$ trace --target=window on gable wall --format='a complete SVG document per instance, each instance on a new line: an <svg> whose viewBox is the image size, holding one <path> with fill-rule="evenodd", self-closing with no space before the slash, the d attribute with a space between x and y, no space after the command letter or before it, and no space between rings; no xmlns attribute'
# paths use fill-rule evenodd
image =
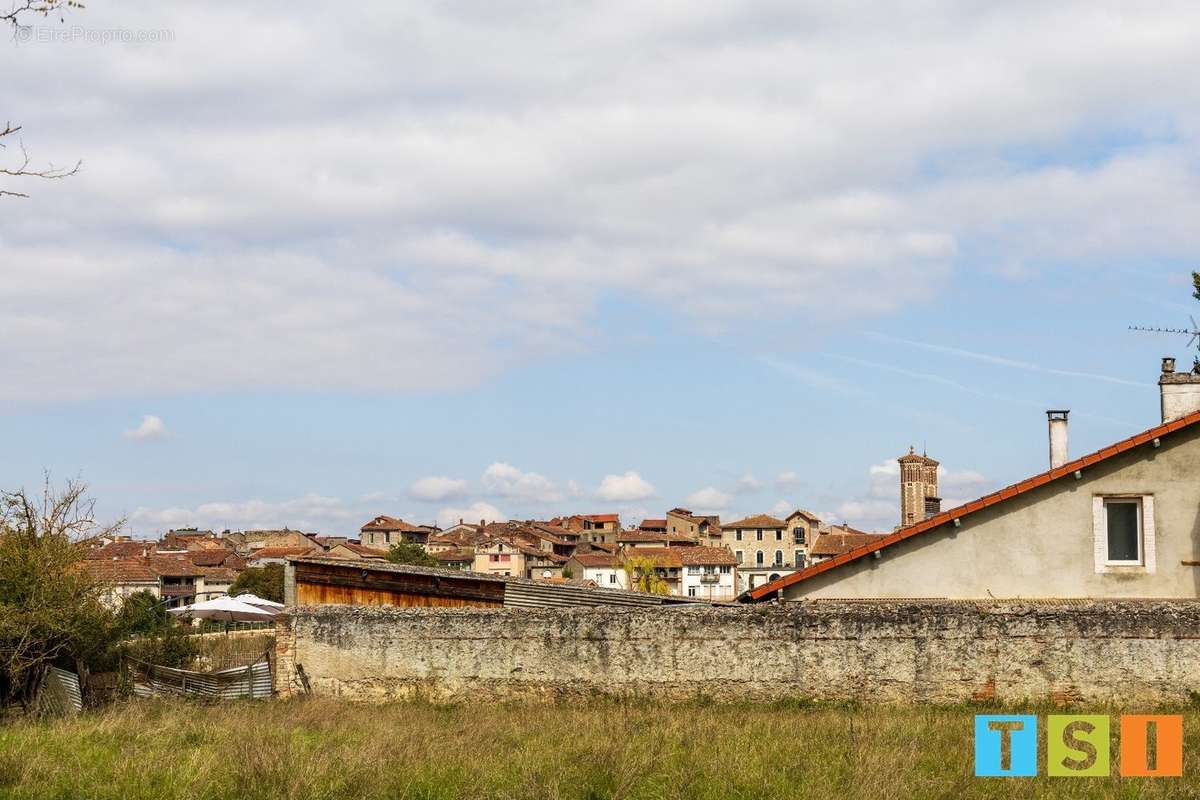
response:
<svg viewBox="0 0 1200 800"><path fill-rule="evenodd" d="M1106 549L1106 559L1108 563L1119 564L1132 563L1141 564L1141 505L1139 500L1115 499L1105 499Z"/></svg>
<svg viewBox="0 0 1200 800"><path fill-rule="evenodd" d="M1126 571L1130 568L1138 568L1151 573L1155 571L1155 542L1154 499L1152 495L1123 495L1119 496L1097 496L1093 498L1094 526L1095 572L1100 573Z"/></svg>

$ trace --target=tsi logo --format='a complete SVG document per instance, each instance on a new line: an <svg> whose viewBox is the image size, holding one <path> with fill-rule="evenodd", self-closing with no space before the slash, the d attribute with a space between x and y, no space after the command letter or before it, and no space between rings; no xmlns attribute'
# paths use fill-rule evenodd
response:
<svg viewBox="0 0 1200 800"><path fill-rule="evenodd" d="M1049 776L1087 777L1110 775L1110 718L1105 715L1048 715L1046 730L1046 771ZM975 775L979 777L1032 777L1038 774L1037 717L1033 715L976 715L975 720ZM1120 720L1120 775L1127 777L1180 777L1182 773L1183 717L1178 715L1121 715Z"/></svg>

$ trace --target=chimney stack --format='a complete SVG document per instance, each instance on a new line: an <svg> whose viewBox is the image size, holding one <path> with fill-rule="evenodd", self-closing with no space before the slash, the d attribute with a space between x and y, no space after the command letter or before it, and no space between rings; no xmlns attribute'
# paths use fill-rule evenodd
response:
<svg viewBox="0 0 1200 800"><path fill-rule="evenodd" d="M1162 373L1159 381L1162 422L1166 423L1182 418L1200 410L1200 376L1195 369L1189 372L1176 372L1174 358L1164 357L1162 361Z"/></svg>
<svg viewBox="0 0 1200 800"><path fill-rule="evenodd" d="M1049 430L1049 447L1050 465L1052 469L1063 466L1068 460L1068 418L1069 410L1047 410Z"/></svg>

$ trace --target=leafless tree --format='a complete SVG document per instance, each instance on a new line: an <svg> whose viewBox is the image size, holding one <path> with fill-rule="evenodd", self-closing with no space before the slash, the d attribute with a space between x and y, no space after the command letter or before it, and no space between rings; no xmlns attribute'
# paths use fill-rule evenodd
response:
<svg viewBox="0 0 1200 800"><path fill-rule="evenodd" d="M20 162L15 166L0 166L0 176L11 178L24 177L48 179L60 179L76 174L83 163L78 161L72 168L60 168L50 165L44 168L32 167L30 158L17 134L21 131L21 126L7 122L0 130L0 151L7 153L10 143L16 142L21 154ZM15 37L20 25L22 16L37 16L47 17L53 14L60 14L68 8L83 8L83 4L75 0L11 0L11 5L7 11L0 11L0 26L11 25ZM28 197L26 193L0 188L0 197Z"/></svg>

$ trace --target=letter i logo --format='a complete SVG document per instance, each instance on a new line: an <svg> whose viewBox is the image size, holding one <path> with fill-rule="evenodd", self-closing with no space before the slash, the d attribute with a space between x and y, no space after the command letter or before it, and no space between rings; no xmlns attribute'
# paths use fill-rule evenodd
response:
<svg viewBox="0 0 1200 800"><path fill-rule="evenodd" d="M1120 772L1123 777L1181 777L1183 772L1183 717L1179 715L1121 715L1121 732Z"/></svg>
<svg viewBox="0 0 1200 800"><path fill-rule="evenodd" d="M1033 715L976 715L975 720L975 776L980 777L1031 777L1037 775L1037 718Z"/></svg>

